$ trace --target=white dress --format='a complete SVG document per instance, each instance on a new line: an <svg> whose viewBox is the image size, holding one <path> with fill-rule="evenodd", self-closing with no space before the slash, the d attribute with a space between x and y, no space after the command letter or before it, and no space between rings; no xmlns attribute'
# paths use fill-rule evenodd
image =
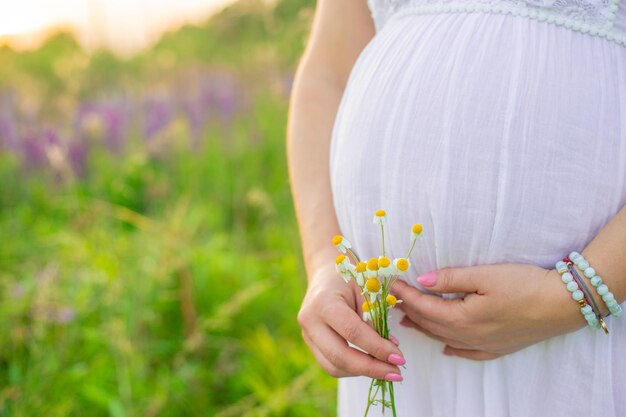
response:
<svg viewBox="0 0 626 417"><path fill-rule="evenodd" d="M452 2L445 0L369 0L377 31L354 65L336 117L331 146L331 178L333 198L341 230L363 258L380 255L380 234L372 219L375 209L385 209L388 215L387 252L398 257L408 249L408 229L415 221L424 224L424 238L418 241L407 280L413 286L417 275L447 266L458 267L499 262L532 263L547 269L572 250L581 251L626 202L626 0L587 2L583 0L467 0ZM407 361L403 382L395 384L398 415L403 417L562 416L626 417L626 317L606 319L611 335L588 328L551 339L493 361L479 362L442 355L443 344L397 324L402 313L394 310L391 330L399 339ZM339 417L363 416L369 379L363 376L339 379Z"/></svg>

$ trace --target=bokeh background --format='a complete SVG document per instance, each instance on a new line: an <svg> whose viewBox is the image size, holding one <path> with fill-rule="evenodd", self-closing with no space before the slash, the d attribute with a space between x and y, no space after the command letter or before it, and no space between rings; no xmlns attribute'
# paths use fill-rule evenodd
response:
<svg viewBox="0 0 626 417"><path fill-rule="evenodd" d="M305 45L314 10L314 0L166 1L115 0L69 1L8 0L0 2L0 325L0 416L145 416L334 416L336 383L318 367L302 341L296 317L306 284L286 168L285 141L288 101L294 70Z"/></svg>

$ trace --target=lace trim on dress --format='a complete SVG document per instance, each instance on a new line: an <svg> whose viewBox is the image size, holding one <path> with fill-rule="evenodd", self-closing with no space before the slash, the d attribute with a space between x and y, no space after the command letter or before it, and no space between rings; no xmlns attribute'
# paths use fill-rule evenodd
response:
<svg viewBox="0 0 626 417"><path fill-rule="evenodd" d="M527 17L556 24L584 33L605 38L626 46L626 33L613 28L620 0L450 0L367 0L377 31L381 30L389 19L414 14L424 14L466 12L481 12L507 14Z"/></svg>

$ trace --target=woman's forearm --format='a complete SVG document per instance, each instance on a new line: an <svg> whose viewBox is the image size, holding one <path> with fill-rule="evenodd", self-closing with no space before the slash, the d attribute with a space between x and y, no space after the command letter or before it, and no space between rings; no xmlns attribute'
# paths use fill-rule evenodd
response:
<svg viewBox="0 0 626 417"><path fill-rule="evenodd" d="M330 244L330 238L339 231L331 194L329 170L329 157L330 143L335 116L343 90L342 84L307 66L305 62L296 73L290 102L287 138L287 153L290 181L303 249L304 261L310 278L314 270L323 265L329 265L329 260L334 258L336 251Z"/></svg>
<svg viewBox="0 0 626 417"><path fill-rule="evenodd" d="M336 252L330 243L331 236L339 232L331 191L329 168L330 144L336 114L351 70L361 52L374 35L375 30L367 3L362 0L318 0L311 32L306 49L296 72L290 103L287 133L287 153L290 181L301 238L304 259L309 279L322 266L327 268L330 259L334 259Z"/></svg>
<svg viewBox="0 0 626 417"><path fill-rule="evenodd" d="M621 303L626 300L626 206L624 206L586 247L581 253L589 262L614 294L616 300ZM598 304L605 314L608 312L600 297L597 297ZM594 296L598 295L594 291Z"/></svg>

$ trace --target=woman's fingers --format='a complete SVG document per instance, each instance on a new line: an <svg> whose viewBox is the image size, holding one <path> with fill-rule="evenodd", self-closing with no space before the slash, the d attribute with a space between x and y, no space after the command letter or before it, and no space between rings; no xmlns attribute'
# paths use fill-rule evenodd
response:
<svg viewBox="0 0 626 417"><path fill-rule="evenodd" d="M472 360L479 361L483 361L495 359L505 355L504 354L488 352L476 350L455 348L450 346L446 346L443 352L448 355L461 357Z"/></svg>
<svg viewBox="0 0 626 417"><path fill-rule="evenodd" d="M319 349L315 343L308 337L303 330L302 335L305 342L308 346L313 354L316 360L329 375L336 378L347 376L346 372L341 370L331 363L324 355Z"/></svg>
<svg viewBox="0 0 626 417"><path fill-rule="evenodd" d="M457 325L451 322L444 324L437 321L434 321L416 312L408 304L403 302L400 306L400 309L411 322L431 333L440 337L457 340L463 333Z"/></svg>
<svg viewBox="0 0 626 417"><path fill-rule="evenodd" d="M405 361L402 353L394 343L381 337L374 329L367 324L349 307L346 304L336 303L326 309L322 313L325 321L331 328L346 340L364 350L379 360L390 363L394 365L404 365Z"/></svg>
<svg viewBox="0 0 626 417"><path fill-rule="evenodd" d="M392 290L403 302L397 307L413 318L420 316L425 318L433 322L442 324L448 326L462 318L459 307L463 300L462 298L450 299L444 299L438 296L434 295L425 294L402 281L397 281L394 285Z"/></svg>
<svg viewBox="0 0 626 417"><path fill-rule="evenodd" d="M472 349L474 348L466 343L441 336L430 331L418 324L411 320L408 316L404 316L401 320L399 324L404 326L413 328L421 332L427 336L431 338L439 341L443 343L452 347L466 349Z"/></svg>
<svg viewBox="0 0 626 417"><path fill-rule="evenodd" d="M401 379L399 368L391 364L377 359L369 355L348 346L345 340L332 329L324 324L316 327L305 335L309 342L314 345L316 350L322 354L324 358L320 363L332 376L364 375L372 378L397 380Z"/></svg>

